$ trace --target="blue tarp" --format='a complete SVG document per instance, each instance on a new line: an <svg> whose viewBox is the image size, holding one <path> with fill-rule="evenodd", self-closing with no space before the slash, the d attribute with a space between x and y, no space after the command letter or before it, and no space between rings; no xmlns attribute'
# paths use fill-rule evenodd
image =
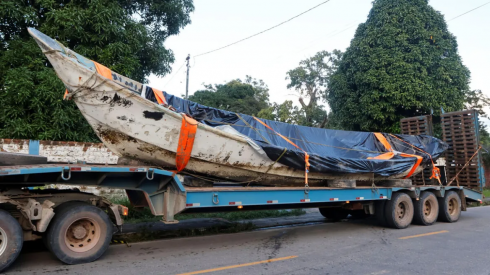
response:
<svg viewBox="0 0 490 275"><path fill-rule="evenodd" d="M310 171L322 173L373 173L380 176L388 176L405 172L411 169L417 161L417 157L402 157L399 153L411 154L423 157L422 165L430 163L430 157L436 159L447 149L448 145L437 138L425 135L412 136L408 135L392 135L383 133L384 137L388 140L395 153L394 157L388 160L378 159L367 159L371 157L375 157L388 151L372 132L361 132L324 129L288 124L280 122L260 119L276 132L271 131L251 116L243 114L238 114L206 106L163 92L168 104L174 107L178 112L185 113L204 124L214 127L226 124L231 126L240 133L249 137L261 146L271 160L276 160L280 163L293 168L303 170L305 165L304 149L310 156ZM274 132L279 133L289 139L303 150L299 150ZM151 99L151 89L148 87L147 96ZM414 146L428 153L424 153L412 146ZM285 147L287 151L283 154Z"/></svg>

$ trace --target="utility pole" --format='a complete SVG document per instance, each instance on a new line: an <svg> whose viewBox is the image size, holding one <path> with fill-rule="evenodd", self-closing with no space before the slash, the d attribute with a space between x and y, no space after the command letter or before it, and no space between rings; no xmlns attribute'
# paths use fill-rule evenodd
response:
<svg viewBox="0 0 490 275"><path fill-rule="evenodd" d="M187 68L186 87L186 94L185 99L188 99L188 94L189 78L189 71L190 67L189 65L190 55L189 53L186 59L187 65L186 64Z"/></svg>

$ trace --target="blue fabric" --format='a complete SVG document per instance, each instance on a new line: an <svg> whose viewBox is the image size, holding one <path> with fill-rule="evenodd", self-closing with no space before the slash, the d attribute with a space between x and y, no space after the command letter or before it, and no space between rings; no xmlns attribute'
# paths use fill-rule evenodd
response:
<svg viewBox="0 0 490 275"><path fill-rule="evenodd" d="M387 151L384 145L380 143L372 132L360 132L324 129L288 124L280 122L260 119L275 131L288 138L303 150L310 154L310 171L324 173L374 173L381 176L388 176L405 172L413 167L417 160L417 157L403 157L397 154L390 160L368 159L370 157L375 157ZM255 140L264 150L272 161L279 158L285 147L287 151L277 162L296 169L305 169L304 152L298 149L257 121L251 116L242 114L238 115L232 112L209 107L163 92L169 105L173 106L179 112L185 113L202 123L213 127L225 124L229 124L239 132ZM425 135L412 136L408 135L394 135L400 139L430 154L434 160L447 149L448 145L437 138ZM424 165L430 163L430 156L415 149L409 145L388 134L383 134L396 152L422 156Z"/></svg>

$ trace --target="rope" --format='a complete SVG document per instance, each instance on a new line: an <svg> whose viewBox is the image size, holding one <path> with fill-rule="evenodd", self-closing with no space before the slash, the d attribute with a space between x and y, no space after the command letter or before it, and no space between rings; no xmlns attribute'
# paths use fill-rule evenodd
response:
<svg viewBox="0 0 490 275"><path fill-rule="evenodd" d="M482 148L481 144L479 147L473 155L460 170L451 180L447 185L448 186L450 186L454 181L455 179L456 181L459 174L460 174L477 154L480 150ZM458 185L459 187L459 183L457 180Z"/></svg>
<svg viewBox="0 0 490 275"><path fill-rule="evenodd" d="M271 143L261 134L260 133L258 129L252 126L237 113L235 113L247 126L251 128L259 134L263 139L265 141L269 144Z"/></svg>

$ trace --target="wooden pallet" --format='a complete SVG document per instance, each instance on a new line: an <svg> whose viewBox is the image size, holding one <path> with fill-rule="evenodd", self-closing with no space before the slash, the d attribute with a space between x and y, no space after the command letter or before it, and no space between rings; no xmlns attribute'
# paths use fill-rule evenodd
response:
<svg viewBox="0 0 490 275"><path fill-rule="evenodd" d="M464 166L477 151L479 147L478 126L478 115L475 109L465 111L446 113L441 116L442 124L443 140L450 145L445 155L446 161L447 177L449 181L454 178L459 171L461 171L458 176L453 185L465 186L474 189L480 190L482 183L480 162L481 164L481 151L471 160L467 166L463 169Z"/></svg>

